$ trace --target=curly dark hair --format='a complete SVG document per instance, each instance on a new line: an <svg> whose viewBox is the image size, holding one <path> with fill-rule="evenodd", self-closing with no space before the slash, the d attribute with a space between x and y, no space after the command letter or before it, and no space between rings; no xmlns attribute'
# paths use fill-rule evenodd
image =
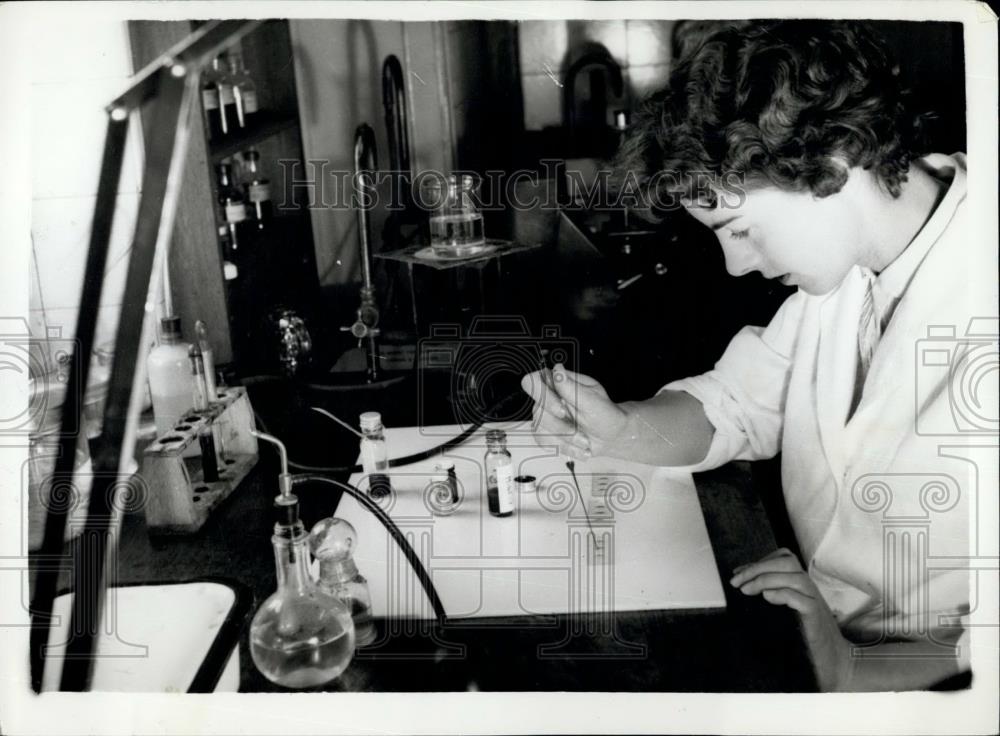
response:
<svg viewBox="0 0 1000 736"><path fill-rule="evenodd" d="M897 197L918 144L921 118L907 111L906 94L898 80L898 69L877 37L863 23L791 20L754 22L747 25L721 24L718 30L699 38L681 54L667 86L641 103L633 125L615 161L619 178L630 172L645 183L658 172L671 172L669 193L690 196L692 177L708 175L722 180L737 174L748 186L769 184L790 191L810 191L819 198L838 192L847 180L847 171L833 157L872 171L891 195ZM662 178L651 187L663 187Z"/></svg>

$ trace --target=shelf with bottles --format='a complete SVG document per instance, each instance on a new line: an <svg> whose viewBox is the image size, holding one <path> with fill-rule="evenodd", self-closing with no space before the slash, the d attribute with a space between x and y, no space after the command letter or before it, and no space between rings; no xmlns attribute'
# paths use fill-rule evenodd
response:
<svg viewBox="0 0 1000 736"><path fill-rule="evenodd" d="M297 125L298 119L294 112L270 109L261 107L255 80L245 65L241 49L237 45L216 57L209 68L202 71L201 96L208 137L208 150L212 163L217 163L255 145L265 139Z"/></svg>
<svg viewBox="0 0 1000 736"><path fill-rule="evenodd" d="M209 153L212 163L218 163L278 133L298 125L298 119L295 114L270 111L259 111L246 127L234 132L224 139L220 140L211 140L209 144Z"/></svg>

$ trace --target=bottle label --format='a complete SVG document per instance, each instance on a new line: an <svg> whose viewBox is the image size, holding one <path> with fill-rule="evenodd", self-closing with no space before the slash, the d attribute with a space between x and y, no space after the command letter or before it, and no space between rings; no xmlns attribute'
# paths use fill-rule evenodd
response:
<svg viewBox="0 0 1000 736"><path fill-rule="evenodd" d="M259 182L250 184L248 188L248 197L251 202L266 202L271 200L271 193L269 183L261 183Z"/></svg>
<svg viewBox="0 0 1000 736"><path fill-rule="evenodd" d="M242 88L244 112L250 114L258 112L258 103L256 89Z"/></svg>
<svg viewBox="0 0 1000 736"><path fill-rule="evenodd" d="M202 90L202 96L203 106L206 111L217 110L219 106L219 97L217 89L212 87Z"/></svg>
<svg viewBox="0 0 1000 736"><path fill-rule="evenodd" d="M246 218L246 209L243 203L233 203L225 205L225 214L227 222L234 223L244 221Z"/></svg>
<svg viewBox="0 0 1000 736"><path fill-rule="evenodd" d="M496 468L495 473L495 485L497 489L498 501L498 507L501 514L514 511L513 478L513 469L511 465L503 465Z"/></svg>
<svg viewBox="0 0 1000 736"><path fill-rule="evenodd" d="M385 453L385 444L380 442L375 442L366 438L361 440L360 447L361 462L364 473L370 475L374 474L386 468Z"/></svg>
<svg viewBox="0 0 1000 736"><path fill-rule="evenodd" d="M234 103L233 89L231 85L219 84L219 99L222 105L228 105Z"/></svg>

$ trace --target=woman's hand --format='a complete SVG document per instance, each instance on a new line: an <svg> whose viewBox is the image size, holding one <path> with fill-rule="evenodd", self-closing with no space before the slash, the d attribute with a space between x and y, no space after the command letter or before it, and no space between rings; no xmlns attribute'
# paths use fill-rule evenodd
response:
<svg viewBox="0 0 1000 736"><path fill-rule="evenodd" d="M627 413L612 401L603 387L593 378L566 370L558 363L552 372L555 394L547 387L539 371L525 375L521 382L522 389L534 399L533 420L536 442L547 446L557 441L561 453L583 461L594 455L602 455L607 446L622 432L627 422Z"/></svg>
<svg viewBox="0 0 1000 736"><path fill-rule="evenodd" d="M737 567L729 583L747 595L762 595L769 603L788 606L798 613L803 634L807 644L820 690L827 691L850 689L853 666L850 642L844 638L834 617L815 584L802 567L796 556L787 549L782 548L754 563Z"/></svg>

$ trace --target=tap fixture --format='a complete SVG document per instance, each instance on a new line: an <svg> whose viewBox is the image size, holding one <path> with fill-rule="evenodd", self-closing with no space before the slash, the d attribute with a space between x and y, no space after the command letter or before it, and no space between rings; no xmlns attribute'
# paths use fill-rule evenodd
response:
<svg viewBox="0 0 1000 736"><path fill-rule="evenodd" d="M355 188L357 197L357 217L362 277L362 285L360 291L360 304L357 310L355 322L349 327L340 328L344 331L350 331L359 342L359 346L367 340L368 364L368 381L373 382L379 379L379 359L375 341L378 334L379 313L372 276L372 260L369 237L369 209L374 198L375 183L374 174L378 167L374 130L365 122L356 128L354 143Z"/></svg>
<svg viewBox="0 0 1000 736"><path fill-rule="evenodd" d="M358 197L357 219L360 248L363 288L372 289L368 211L370 204L366 191L373 194L375 187L374 173L378 168L377 153L374 130L367 123L363 123L356 128L354 140L354 154L355 186Z"/></svg>
<svg viewBox="0 0 1000 736"><path fill-rule="evenodd" d="M285 523L294 524L298 519L298 499L292 491L293 477L289 472L287 449L283 442L274 436L251 428L250 433L259 440L267 442L275 446L279 453L280 471L278 478L279 494L274 500L275 508L282 509Z"/></svg>
<svg viewBox="0 0 1000 736"><path fill-rule="evenodd" d="M404 218L410 208L410 193L408 188L412 179L408 130L408 120L409 114L405 92L402 66L397 56L391 54L385 58L382 69L382 95L393 185L393 204L403 207L402 212L391 214L397 231L399 220Z"/></svg>

